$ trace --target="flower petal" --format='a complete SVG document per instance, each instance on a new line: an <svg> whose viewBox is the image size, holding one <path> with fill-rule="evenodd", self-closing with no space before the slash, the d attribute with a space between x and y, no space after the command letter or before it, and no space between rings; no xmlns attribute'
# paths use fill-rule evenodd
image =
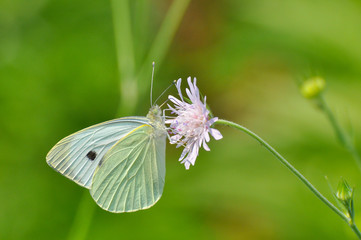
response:
<svg viewBox="0 0 361 240"><path fill-rule="evenodd" d="M176 87L178 91L178 93L182 101L184 102L181 89L181 78L179 78L176 83Z"/></svg>
<svg viewBox="0 0 361 240"><path fill-rule="evenodd" d="M193 81L194 91L195 89L194 93L199 100L200 98L199 90L196 84L197 80L194 76L194 83Z"/></svg>
<svg viewBox="0 0 361 240"><path fill-rule="evenodd" d="M214 139L217 140L222 139L223 137L219 130L212 128L210 128L210 132Z"/></svg>
<svg viewBox="0 0 361 240"><path fill-rule="evenodd" d="M180 106L184 103L173 96L171 95L169 95L168 98L169 100L176 104Z"/></svg>
<svg viewBox="0 0 361 240"><path fill-rule="evenodd" d="M182 152L181 157L180 155L179 161L183 160L185 156L189 153L189 148L185 147L183 151Z"/></svg>
<svg viewBox="0 0 361 240"><path fill-rule="evenodd" d="M169 111L170 109L172 113L177 113L178 111L172 107L168 104L167 104L169 108Z"/></svg>
<svg viewBox="0 0 361 240"><path fill-rule="evenodd" d="M206 142L209 142L210 140L210 138L207 130L204 134L204 138Z"/></svg>
<svg viewBox="0 0 361 240"><path fill-rule="evenodd" d="M203 140L203 147L206 151L210 151L210 149L205 140Z"/></svg>
<svg viewBox="0 0 361 240"><path fill-rule="evenodd" d="M199 149L202 145L203 139L200 139L196 142L198 142L198 147Z"/></svg>
<svg viewBox="0 0 361 240"><path fill-rule="evenodd" d="M210 126L214 124L218 119L218 117L215 117L211 119L207 122L210 124Z"/></svg>
<svg viewBox="0 0 361 240"><path fill-rule="evenodd" d="M187 171L188 169L189 171L190 164L189 160L188 162L187 160L184 164L184 165Z"/></svg>
<svg viewBox="0 0 361 240"><path fill-rule="evenodd" d="M175 135L171 137L170 138L170 143L173 144L178 142L179 139L180 141L181 135Z"/></svg>
<svg viewBox="0 0 361 240"><path fill-rule="evenodd" d="M198 102L197 101L196 96L193 95L191 91L187 88L186 91L187 94L189 99L190 99L192 103Z"/></svg>
<svg viewBox="0 0 361 240"><path fill-rule="evenodd" d="M191 151L190 150L188 157L187 155L187 160L193 165L194 165L197 157L198 156L199 148L197 144L193 144Z"/></svg>
<svg viewBox="0 0 361 240"><path fill-rule="evenodd" d="M189 78L188 76L187 80L190 90L192 94L194 93L194 89L193 84L190 76Z"/></svg>

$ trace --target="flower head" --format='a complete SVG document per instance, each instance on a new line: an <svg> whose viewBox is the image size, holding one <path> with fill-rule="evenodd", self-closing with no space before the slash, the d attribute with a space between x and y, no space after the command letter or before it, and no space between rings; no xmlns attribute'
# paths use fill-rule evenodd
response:
<svg viewBox="0 0 361 240"><path fill-rule="evenodd" d="M190 76L187 80L190 88L185 90L189 99L189 103L184 101L181 89L181 78L176 82L176 86L180 99L180 100L170 94L169 99L174 105L174 107L168 105L169 109L177 116L171 117L165 122L170 125L170 135L171 133L170 142L172 144L177 144L177 147L184 146L184 149L179 159L184 164L186 169L189 169L190 165L194 165L199 152L199 148L203 146L206 151L210 150L207 144L210 140L209 133L217 140L221 139L222 135L218 130L210 127L219 119L217 117L211 118L209 116L210 112L206 106L206 97L201 101L198 87L196 85L196 77L192 83Z"/></svg>
<svg viewBox="0 0 361 240"><path fill-rule="evenodd" d="M345 179L341 178L341 179L338 185L337 190L335 194L336 198L346 214L353 220L354 216L353 198L354 190L347 182Z"/></svg>
<svg viewBox="0 0 361 240"><path fill-rule="evenodd" d="M322 77L316 76L317 77L313 77L303 82L300 89L301 90L301 94L306 98L310 99L314 98L318 96L322 93L324 89L326 84L324 79Z"/></svg>

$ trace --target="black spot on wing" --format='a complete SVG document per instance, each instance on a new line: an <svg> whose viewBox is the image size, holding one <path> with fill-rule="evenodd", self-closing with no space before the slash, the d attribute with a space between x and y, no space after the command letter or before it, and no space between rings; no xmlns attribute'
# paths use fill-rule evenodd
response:
<svg viewBox="0 0 361 240"><path fill-rule="evenodd" d="M96 158L97 154L95 151L89 151L86 156L89 158L87 159L90 159L92 161Z"/></svg>

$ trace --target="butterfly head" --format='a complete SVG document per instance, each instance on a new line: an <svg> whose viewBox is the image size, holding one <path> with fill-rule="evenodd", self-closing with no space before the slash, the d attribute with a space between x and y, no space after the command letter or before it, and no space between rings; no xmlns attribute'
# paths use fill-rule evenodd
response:
<svg viewBox="0 0 361 240"><path fill-rule="evenodd" d="M147 117L152 125L158 129L165 129L164 121L164 117L162 115L162 111L158 105L153 105L150 109L147 115Z"/></svg>

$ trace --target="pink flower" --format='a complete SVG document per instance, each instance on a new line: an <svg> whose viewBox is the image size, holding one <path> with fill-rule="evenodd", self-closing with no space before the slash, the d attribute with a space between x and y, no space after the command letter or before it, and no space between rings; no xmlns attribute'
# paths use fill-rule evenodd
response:
<svg viewBox="0 0 361 240"><path fill-rule="evenodd" d="M174 103L174 107L168 105L169 109L172 113L178 115L175 117L171 117L165 122L170 125L169 129L171 134L170 141L171 144L177 144L177 147L184 146L184 149L179 159L184 164L186 169L189 169L190 165L194 165L199 152L199 148L203 146L206 151L210 151L210 150L207 144L210 140L209 132L213 137L214 139L218 140L222 138L222 134L218 130L210 127L219 119L216 117L210 119L209 115L210 113L206 106L206 97L204 97L203 103L200 98L199 90L196 85L196 77L192 84L191 77L188 77L187 81L189 86L186 90L187 95L191 103L185 102L181 91L181 78L175 83L179 94L180 100L173 96L169 95L169 100Z"/></svg>

